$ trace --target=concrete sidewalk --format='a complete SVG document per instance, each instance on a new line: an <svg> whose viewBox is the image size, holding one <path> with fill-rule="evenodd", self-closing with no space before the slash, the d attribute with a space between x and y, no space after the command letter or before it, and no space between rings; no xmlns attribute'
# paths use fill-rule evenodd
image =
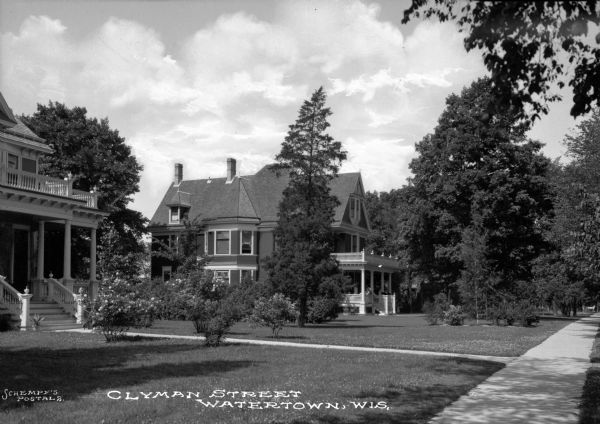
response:
<svg viewBox="0 0 600 424"><path fill-rule="evenodd" d="M596 314L588 318L584 318L565 327L520 357L516 359L448 407L429 422L437 424L442 423L529 424L578 423L580 400L587 370L591 365L589 357L600 321L600 314Z"/></svg>
<svg viewBox="0 0 600 424"><path fill-rule="evenodd" d="M391 353L443 357L451 357L504 363L508 363L516 359L516 357L510 357L456 353L432 351L428 351L388 348L320 344L290 342L270 340L244 339L227 338L222 339L224 343L275 346L286 347L317 349L326 349L380 353ZM204 336L190 336L135 332L126 332L125 334L129 336L134 336L154 338L184 339L191 340L204 340ZM67 329L65 330L54 330L57 332L69 332L92 333L92 330L84 329Z"/></svg>

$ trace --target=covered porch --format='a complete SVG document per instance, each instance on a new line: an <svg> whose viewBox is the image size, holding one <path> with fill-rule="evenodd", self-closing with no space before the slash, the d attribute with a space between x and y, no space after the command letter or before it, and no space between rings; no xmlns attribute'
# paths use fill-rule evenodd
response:
<svg viewBox="0 0 600 424"><path fill-rule="evenodd" d="M393 274L401 271L398 261L394 258L367 253L363 250L359 252L332 254L338 261L343 272L346 276L350 277L353 284L353 293L346 293L342 305L344 311L361 314L376 313L387 315L396 313L396 294L393 289L392 278Z"/></svg>
<svg viewBox="0 0 600 424"><path fill-rule="evenodd" d="M79 300L84 293L94 298L97 292L96 263L97 226L107 214L95 208L95 193L88 193L94 200L93 206L89 200L66 194L53 194L33 189L27 190L4 181L0 183L0 308L19 318L21 328L28 328L31 324L29 313L30 303L46 303L60 306L66 313L81 320L77 310ZM76 250L73 245L74 241L79 242ZM78 232L81 237L74 237L74 232ZM74 268L74 261L80 265ZM74 253L77 260L73 260Z"/></svg>

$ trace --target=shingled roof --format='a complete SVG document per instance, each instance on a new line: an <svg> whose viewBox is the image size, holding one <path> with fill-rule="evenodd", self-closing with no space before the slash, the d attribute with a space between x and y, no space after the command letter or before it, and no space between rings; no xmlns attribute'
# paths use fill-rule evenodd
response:
<svg viewBox="0 0 600 424"><path fill-rule="evenodd" d="M182 181L178 186L170 186L153 216L150 225L155 226L167 225L169 221L169 205L175 205L177 200L188 196L181 197L177 192L189 193L189 220L209 221L224 218L254 218L264 223L277 221L278 207L284 190L287 186L289 181L289 174L284 172L278 176L269 166L265 166L260 171L253 175L236 177L232 182L227 183L225 178L206 179ZM341 222L349 196L355 189L360 179L360 173L345 173L339 175L330 184L331 191L338 199L340 203L336 210L334 221Z"/></svg>

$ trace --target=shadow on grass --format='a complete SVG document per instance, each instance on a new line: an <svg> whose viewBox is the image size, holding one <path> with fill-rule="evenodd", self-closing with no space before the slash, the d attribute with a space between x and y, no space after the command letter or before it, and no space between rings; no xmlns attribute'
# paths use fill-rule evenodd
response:
<svg viewBox="0 0 600 424"><path fill-rule="evenodd" d="M130 366L126 363L136 357L158 356L158 360L178 352L194 351L194 357L201 357L202 347L186 344L164 345L149 343L129 345L111 344L96 348L79 348L61 349L39 348L18 349L0 351L0 364L2 364L2 387L12 391L25 390L57 390L64 400L74 400L99 390L143 384L150 381L171 378L217 375L256 364L256 361L225 360L190 361L179 363L163 362L145 366ZM30 406L35 403L18 402L14 396L0 402L0 411L26 406Z"/></svg>

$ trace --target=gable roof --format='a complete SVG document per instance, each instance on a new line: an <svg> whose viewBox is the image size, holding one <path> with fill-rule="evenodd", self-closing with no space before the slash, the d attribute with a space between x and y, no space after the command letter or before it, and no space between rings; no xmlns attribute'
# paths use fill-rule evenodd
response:
<svg viewBox="0 0 600 424"><path fill-rule="evenodd" d="M174 201L181 198L176 191L189 193L190 201L189 220L209 221L224 218L247 218L256 219L262 222L276 222L278 218L278 209L283 193L289 182L289 173L281 171L279 175L267 165L253 175L236 177L231 183L226 183L226 178L205 179L182 181L178 187L171 185L167 191L151 220L150 225L158 226L169 224L169 205L177 205ZM361 180L360 173L342 173L330 183L331 193L337 197L340 203L335 212L334 222L341 222L350 194L354 192Z"/></svg>
<svg viewBox="0 0 600 424"><path fill-rule="evenodd" d="M11 127L17 124L17 123L11 109L10 108L2 95L0 91L0 127Z"/></svg>

